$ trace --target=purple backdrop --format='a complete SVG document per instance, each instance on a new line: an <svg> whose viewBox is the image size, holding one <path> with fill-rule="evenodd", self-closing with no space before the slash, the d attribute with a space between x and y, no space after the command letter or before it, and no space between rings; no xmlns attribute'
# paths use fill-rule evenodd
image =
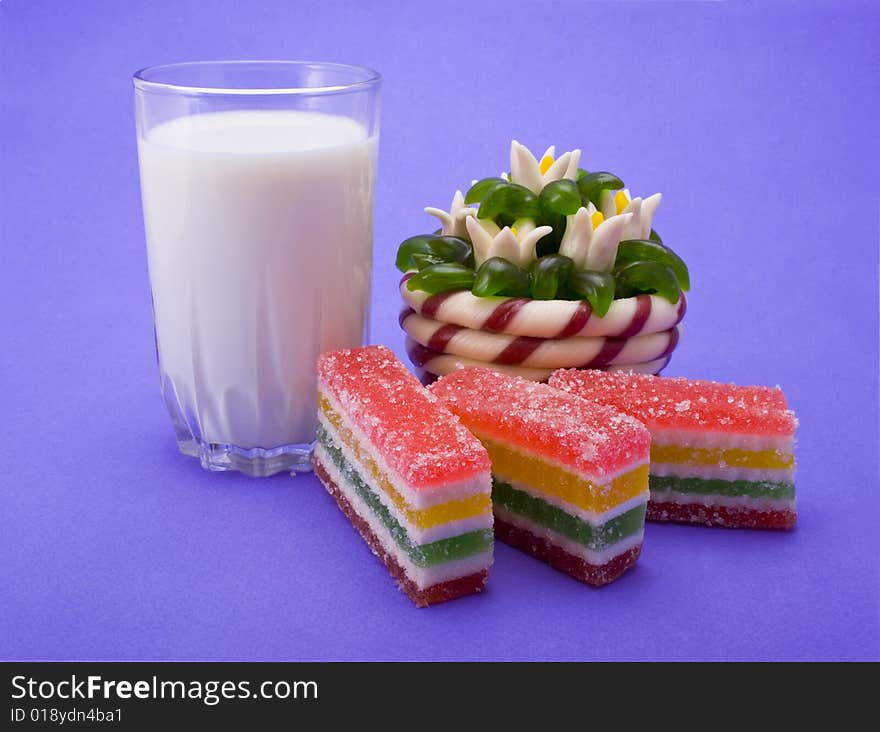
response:
<svg viewBox="0 0 880 732"><path fill-rule="evenodd" d="M0 300L3 311L0 535L0 658L16 659L878 659L877 273L878 223L877 133L880 14L876 3L743 4L736 3L437 2L429 15L410 2L241 2L237 0L146 0L75 2L4 0L0 5ZM486 594L418 611L395 587L314 478L257 480L207 473L176 452L157 384L136 159L130 73L146 64L210 58L318 58L371 65L385 75L372 320L373 339L402 353L393 253L402 237L433 228L422 207L448 204L455 188L505 168L512 136L533 147L583 148L586 168L616 170L638 194L665 193L656 228L689 262L694 283L683 341L667 373L781 386L799 416L799 527L790 535L650 525L638 568L607 589L594 591L501 545Z"/></svg>

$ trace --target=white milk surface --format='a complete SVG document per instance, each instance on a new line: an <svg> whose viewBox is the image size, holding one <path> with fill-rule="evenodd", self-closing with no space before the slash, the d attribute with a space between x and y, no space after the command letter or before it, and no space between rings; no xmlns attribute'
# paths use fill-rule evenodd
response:
<svg viewBox="0 0 880 732"><path fill-rule="evenodd" d="M311 112L277 111L229 111L183 117L155 126L138 144L149 265L160 368L166 380L170 379L189 422L197 421L203 442L231 444L244 449L310 442L315 437L315 362L323 350L360 345L368 307L372 249L372 191L376 144L363 127L348 118Z"/></svg>

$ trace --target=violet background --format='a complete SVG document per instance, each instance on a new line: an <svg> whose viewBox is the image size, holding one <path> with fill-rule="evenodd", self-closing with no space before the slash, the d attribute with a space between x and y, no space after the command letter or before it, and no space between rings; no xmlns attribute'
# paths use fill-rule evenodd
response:
<svg viewBox="0 0 880 732"><path fill-rule="evenodd" d="M877 139L880 14L877 3L334 2L207 0L92 1L5 0L0 2L0 305L3 314L0 418L0 659L242 659L246 660L423 659L878 659L878 224ZM612 586L596 592L501 544L486 594L425 610L413 609L313 477L258 480L208 473L176 452L157 383L137 170L130 73L147 64L210 58L296 58L335 60L374 66L385 78L376 226L372 339L403 353L393 255L400 239L434 227L421 208L447 205L455 188L507 168L508 141L514 137L535 149L583 147L586 168L615 170L637 194L664 193L655 226L689 263L694 283L682 341L667 373L782 386L799 417L798 529L792 533L743 532L650 524L637 568Z"/></svg>

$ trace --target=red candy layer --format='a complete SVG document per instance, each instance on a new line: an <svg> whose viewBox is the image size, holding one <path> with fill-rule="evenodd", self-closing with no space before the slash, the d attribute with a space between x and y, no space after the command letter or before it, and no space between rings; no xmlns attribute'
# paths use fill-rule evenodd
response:
<svg viewBox="0 0 880 732"><path fill-rule="evenodd" d="M636 562L640 554L641 544L634 547L601 565L591 565L583 559L567 552L549 541L526 530L495 518L495 538L526 552L547 563L554 568L590 585L597 586L605 585L617 579Z"/></svg>
<svg viewBox="0 0 880 732"><path fill-rule="evenodd" d="M553 373L549 381L551 386L616 408L640 420L652 431L668 429L721 432L768 436L792 436L798 423L793 412L789 410L781 389L761 386L742 386L674 377L666 377L620 372L611 373L594 370L561 370Z"/></svg>
<svg viewBox="0 0 880 732"><path fill-rule="evenodd" d="M317 365L319 388L334 398L342 408L345 419L359 428L392 469L416 490L432 488L467 479L490 470L489 458L482 446L440 401L426 390L389 349L381 345L332 352L322 355Z"/></svg>
<svg viewBox="0 0 880 732"><path fill-rule="evenodd" d="M324 465L317 458L314 462L315 473L345 515L365 540L373 554L382 560L402 591L419 607L424 607L482 591L488 579L488 569L466 576L420 589L406 576L406 572L393 555L386 552L380 540L370 528L369 524L358 515L338 486L332 479Z"/></svg>
<svg viewBox="0 0 880 732"><path fill-rule="evenodd" d="M797 518L796 511L792 509L761 511L752 509L717 506L708 506L696 504L680 504L672 502L656 502L653 498L648 505L646 519L651 521L689 523L720 527L789 530L795 526Z"/></svg>
<svg viewBox="0 0 880 732"><path fill-rule="evenodd" d="M483 436L505 444L517 446L530 453L547 457L557 463L601 479L648 458L651 436L643 425L615 409L588 401L539 383L481 368L466 368L442 377L429 387L471 429Z"/></svg>

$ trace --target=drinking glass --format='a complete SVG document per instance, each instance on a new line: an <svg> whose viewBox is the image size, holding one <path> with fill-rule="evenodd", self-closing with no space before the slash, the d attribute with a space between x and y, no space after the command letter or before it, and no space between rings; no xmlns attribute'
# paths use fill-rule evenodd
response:
<svg viewBox="0 0 880 732"><path fill-rule="evenodd" d="M366 338L372 259L372 209L378 138L380 76L370 69L334 63L281 61L225 61L171 64L143 69L134 75L136 117L141 189L161 391L173 423L179 449L211 470L237 470L253 476L309 470L315 427L317 355L326 350L362 345Z"/></svg>

